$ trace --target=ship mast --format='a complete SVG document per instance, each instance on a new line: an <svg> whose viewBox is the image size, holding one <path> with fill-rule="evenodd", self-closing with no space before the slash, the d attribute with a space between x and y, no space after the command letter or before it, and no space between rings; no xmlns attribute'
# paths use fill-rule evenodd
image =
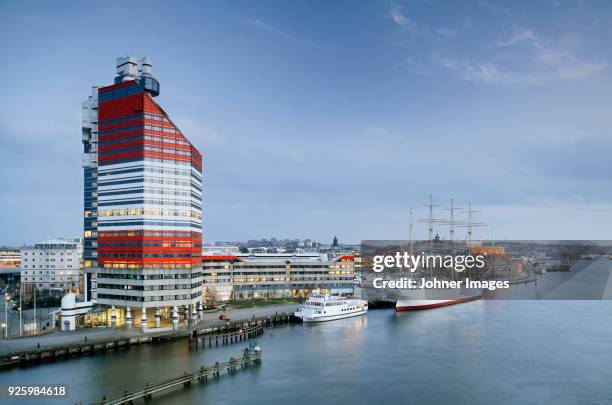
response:
<svg viewBox="0 0 612 405"><path fill-rule="evenodd" d="M434 218L433 213L433 207L438 205L433 203L432 193L429 193L429 197L428 202L429 203L424 206L428 207L428 219L419 219L418 222L426 222L428 225L428 239L430 246L430 251L433 251L433 242L434 236L433 231L434 223L440 222L444 222L444 220Z"/></svg>
<svg viewBox="0 0 612 405"><path fill-rule="evenodd" d="M445 210L449 211L449 219L443 222L449 226L449 241L451 254L455 254L454 243L455 228L458 224L460 227L463 221L457 221L455 218L455 211L459 210L460 208L454 206L454 198L451 197L450 202L450 207L445 209Z"/></svg>
<svg viewBox="0 0 612 405"><path fill-rule="evenodd" d="M429 204L428 230L428 240L431 241L433 240L433 221L434 223L433 214L433 208L432 195L433 194L429 193Z"/></svg>
<svg viewBox="0 0 612 405"><path fill-rule="evenodd" d="M455 208L454 207L454 200L451 196L450 202L450 206L449 210L450 210L449 231L450 235L449 236L450 243L452 244L454 241L455 224L454 215Z"/></svg>
<svg viewBox="0 0 612 405"><path fill-rule="evenodd" d="M409 239L410 251L410 255L413 255L413 231L414 227L413 222L413 211L412 207L410 207L409 222Z"/></svg>
<svg viewBox="0 0 612 405"><path fill-rule="evenodd" d="M472 220L472 215L474 211L473 211L471 206L471 202L469 203L468 204L468 225L467 240L468 244L471 242L472 238L472 225L473 227Z"/></svg>
<svg viewBox="0 0 612 405"><path fill-rule="evenodd" d="M471 203L468 203L468 210L466 211L468 214L468 219L467 223L459 225L457 226L463 227L467 227L467 239L466 243L469 248L473 239L473 227L483 227L487 224L480 222L473 222L473 213L481 212L472 209Z"/></svg>

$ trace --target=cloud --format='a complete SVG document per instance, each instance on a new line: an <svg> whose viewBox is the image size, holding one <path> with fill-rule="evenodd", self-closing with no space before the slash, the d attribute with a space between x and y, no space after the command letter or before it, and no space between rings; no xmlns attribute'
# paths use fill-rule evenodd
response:
<svg viewBox="0 0 612 405"><path fill-rule="evenodd" d="M559 65L539 68L536 70L520 71L501 67L493 63L484 61L475 61L447 58L433 54L432 59L435 64L450 71L455 77L469 82L516 87L527 87L540 86L550 82L561 80L584 79L600 72L606 68L606 64L584 61L574 58L565 61Z"/></svg>
<svg viewBox="0 0 612 405"><path fill-rule="evenodd" d="M530 40L533 41L538 42L538 40L534 33L529 29L520 28L515 26L511 35L504 39L499 39L496 43L496 47L506 47L511 46L518 43L522 41L526 41Z"/></svg>
<svg viewBox="0 0 612 405"><path fill-rule="evenodd" d="M493 84L504 85L515 87L520 87L533 86L541 84L541 78L516 72L504 71L497 67L487 62L472 62L465 60L455 59L442 57L434 54L431 60L436 64L450 71L456 77L463 80L475 83Z"/></svg>
<svg viewBox="0 0 612 405"><path fill-rule="evenodd" d="M272 35L278 36L282 38L289 39L293 39L287 32L280 30L276 28L270 24L260 20L256 19L248 19L246 23L253 27L264 31Z"/></svg>
<svg viewBox="0 0 612 405"><path fill-rule="evenodd" d="M394 23L403 27L407 27L411 25L411 20L405 15L403 6L396 3L390 5L388 12L388 16Z"/></svg>
<svg viewBox="0 0 612 405"><path fill-rule="evenodd" d="M396 65L396 69L402 71L407 71L411 74L416 75L429 75L431 72L431 68L425 63L411 56L407 56Z"/></svg>
<svg viewBox="0 0 612 405"><path fill-rule="evenodd" d="M497 4L485 1L480 1L479 3L481 7L482 7L487 10L493 14L504 16L510 16L511 14L510 10L509 9Z"/></svg>
<svg viewBox="0 0 612 405"><path fill-rule="evenodd" d="M290 41L306 46L323 50L329 50L338 49L340 45L334 44L330 44L322 43L306 38L299 38L294 36L283 30L276 27L271 24L261 20L257 19L247 19L246 23L253 28L263 31L267 33L284 39Z"/></svg>
<svg viewBox="0 0 612 405"><path fill-rule="evenodd" d="M458 78L469 82L516 87L525 87L540 86L554 81L565 80L575 80L588 78L604 70L608 66L605 62L587 60L579 57L571 51L562 47L554 41L545 40L538 37L531 29L514 26L511 33L496 41L493 48L498 50L485 57L474 58L464 57L448 57L433 53L432 58L433 63L445 69ZM529 46L513 47L524 42Z"/></svg>
<svg viewBox="0 0 612 405"><path fill-rule="evenodd" d="M602 71L606 68L606 64L602 63L598 63L582 61L576 61L573 65L562 66L558 67L555 73L557 79L581 79L589 77L594 75Z"/></svg>

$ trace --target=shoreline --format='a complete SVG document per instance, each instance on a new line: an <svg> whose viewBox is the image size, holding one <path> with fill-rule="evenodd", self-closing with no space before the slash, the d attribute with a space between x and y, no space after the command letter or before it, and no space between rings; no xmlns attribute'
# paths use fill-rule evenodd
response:
<svg viewBox="0 0 612 405"><path fill-rule="evenodd" d="M0 369L26 362L43 360L47 358L68 357L73 354L77 354L120 347L129 347L129 345L185 338L190 337L194 331L199 335L227 332L254 324L274 324L282 319L287 322L297 306L292 303L242 309L232 309L222 312L230 317L230 321L223 321L218 319L219 312L204 314L203 320L197 322L196 327L192 329L184 327L175 331L171 330L156 331L152 329L144 333L138 329L112 328L108 327L98 328L85 328L72 332L64 332L56 331L42 335L11 338L0 341Z"/></svg>

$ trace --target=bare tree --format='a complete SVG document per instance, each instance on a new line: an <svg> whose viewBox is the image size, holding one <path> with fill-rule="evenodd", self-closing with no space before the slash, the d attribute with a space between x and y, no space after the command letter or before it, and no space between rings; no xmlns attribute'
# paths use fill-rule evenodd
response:
<svg viewBox="0 0 612 405"><path fill-rule="evenodd" d="M205 288L204 295L204 302L207 307L213 307L216 303L218 299L216 288L209 286Z"/></svg>

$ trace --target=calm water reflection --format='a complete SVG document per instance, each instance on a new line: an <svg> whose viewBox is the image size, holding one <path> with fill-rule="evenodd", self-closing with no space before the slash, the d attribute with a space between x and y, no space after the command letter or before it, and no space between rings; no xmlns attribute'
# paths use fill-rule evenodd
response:
<svg viewBox="0 0 612 405"><path fill-rule="evenodd" d="M366 316L314 325L294 325L267 329L259 339L264 355L262 366L238 371L235 375L157 397L152 404L201 403L230 404L282 404L299 402L369 404L378 401L389 403L536 403L553 402L561 404L608 403L612 400L612 301L480 301L457 306L412 313L395 313L391 310L373 310ZM107 355L101 355L0 372L2 383L66 383L70 385L70 404L80 400L89 403L108 395L120 394L127 387L140 388L148 381L155 381L238 355L244 344L201 350L190 350L186 342L174 342L161 345L143 346Z"/></svg>

